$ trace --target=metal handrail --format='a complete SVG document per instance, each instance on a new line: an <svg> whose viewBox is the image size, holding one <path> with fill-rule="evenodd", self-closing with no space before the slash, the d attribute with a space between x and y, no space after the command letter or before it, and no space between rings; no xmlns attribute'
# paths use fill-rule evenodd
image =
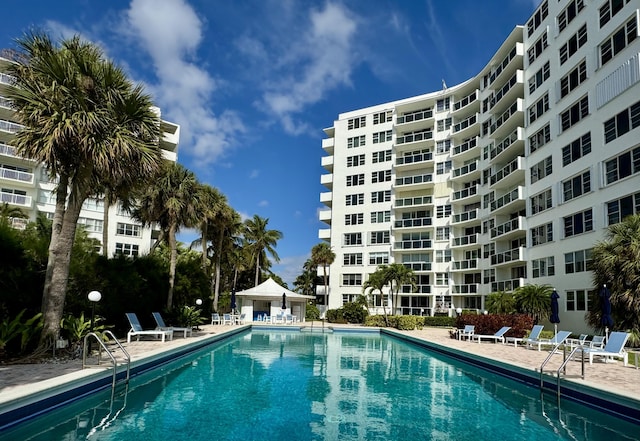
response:
<svg viewBox="0 0 640 441"><path fill-rule="evenodd" d="M572 349L572 350L568 357L565 358L560 366L557 371L557 395L558 403L560 400L560 371L564 369L566 375L566 365L573 357L576 351L581 350L582 354L581 361L581 376L584 381L585 374L584 351L584 345L579 345Z"/></svg>
<svg viewBox="0 0 640 441"><path fill-rule="evenodd" d="M83 355L83 359L82 364L83 368L92 366L86 364L88 340L91 336L96 339L100 346L98 353L98 366L100 366L101 360L102 349L104 349L106 354L110 357L113 366L112 387L112 397L115 390L117 370L117 361L113 354L108 349L100 336L93 332L89 332L84 338ZM130 375L130 355L111 331L107 330L102 332L113 339L117 345L122 351L127 363L126 378L125 380L128 385Z"/></svg>
<svg viewBox="0 0 640 441"><path fill-rule="evenodd" d="M563 343L559 343L554 346L552 351L551 351L547 357L543 362L540 367L540 386L541 392L543 389L543 380L544 366L551 360L552 356L556 353L558 349ZM563 349L563 355L565 356L563 360L563 364L565 363L566 359L566 353Z"/></svg>

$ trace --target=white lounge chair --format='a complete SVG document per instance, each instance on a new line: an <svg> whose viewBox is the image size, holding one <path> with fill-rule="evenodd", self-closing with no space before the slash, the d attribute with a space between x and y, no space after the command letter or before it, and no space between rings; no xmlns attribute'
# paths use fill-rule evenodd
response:
<svg viewBox="0 0 640 441"><path fill-rule="evenodd" d="M127 342L130 343L131 341L131 337L135 336L138 341L141 335L150 335L161 338L162 342L166 342L167 336L169 340L172 340L173 335L173 331L169 330L143 330L143 329L135 313L125 313L128 320L130 324L131 328L128 332L127 337Z"/></svg>
<svg viewBox="0 0 640 441"><path fill-rule="evenodd" d="M559 331L550 339L539 339L528 343L529 347L537 346L538 351L541 351L542 346L556 346L564 343L571 333L570 331Z"/></svg>
<svg viewBox="0 0 640 441"><path fill-rule="evenodd" d="M591 348L585 348L584 352L589 355L589 363L592 364L594 356L605 357L605 363L607 359L614 358L621 358L625 367L628 363L628 354L625 350L624 347L630 335L629 333L621 332L612 332L609 336L606 344L603 349Z"/></svg>
<svg viewBox="0 0 640 441"><path fill-rule="evenodd" d="M223 320L222 324L225 325L234 325L233 320L231 316L231 314L223 314Z"/></svg>
<svg viewBox="0 0 640 441"><path fill-rule="evenodd" d="M465 325L464 329L458 331L458 340L465 338L469 339L470 338L474 335L475 330L475 326L473 325Z"/></svg>
<svg viewBox="0 0 640 441"><path fill-rule="evenodd" d="M192 335L192 328L186 327L179 327L167 326L164 321L163 318L159 312L153 312L152 314L155 320L157 325L156 330L165 330L163 331L169 330L174 332L183 333L183 337L185 338L189 335Z"/></svg>
<svg viewBox="0 0 640 441"><path fill-rule="evenodd" d="M488 339L486 340L492 339L496 342L500 341L501 343L505 344L505 339L504 335L512 328L508 326L504 326L494 334L492 335L473 334L471 339L477 339L478 343L480 343L482 339Z"/></svg>
<svg viewBox="0 0 640 441"><path fill-rule="evenodd" d="M285 323L288 324L293 324L293 316L291 314L287 314L285 317Z"/></svg>
<svg viewBox="0 0 640 441"><path fill-rule="evenodd" d="M509 337L505 338L507 343L513 343L517 348L517 344L520 343L525 345L538 340L541 332L545 327L542 325L534 325L528 336L523 338Z"/></svg>
<svg viewBox="0 0 640 441"><path fill-rule="evenodd" d="M572 349L578 346L582 346L588 343L586 340L588 336L588 334L580 334L579 338L575 339L576 338L567 338L566 342Z"/></svg>
<svg viewBox="0 0 640 441"><path fill-rule="evenodd" d="M275 323L278 324L284 324L284 315L282 314L277 314L275 317Z"/></svg>
<svg viewBox="0 0 640 441"><path fill-rule="evenodd" d="M236 324L240 325L244 325L246 319L246 315L247 314L243 313L238 317L236 317Z"/></svg>
<svg viewBox="0 0 640 441"><path fill-rule="evenodd" d="M597 335L593 337L588 346L591 348L598 349L604 349L605 343L605 336Z"/></svg>
<svg viewBox="0 0 640 441"><path fill-rule="evenodd" d="M219 314L217 313L212 313L211 325L220 325L221 323L221 318Z"/></svg>

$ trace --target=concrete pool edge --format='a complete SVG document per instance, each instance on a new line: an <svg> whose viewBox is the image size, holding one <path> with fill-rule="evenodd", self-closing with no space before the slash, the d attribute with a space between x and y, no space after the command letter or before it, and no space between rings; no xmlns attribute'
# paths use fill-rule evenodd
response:
<svg viewBox="0 0 640 441"><path fill-rule="evenodd" d="M613 415L640 426L640 400L638 400L584 384L580 384L578 380L571 378L562 378L560 391L562 397L597 410L604 413ZM540 388L540 372L533 369L528 369L449 347L389 329L383 328L380 333L404 340L438 353L510 379L536 388ZM552 392L555 400L556 382L556 377L545 373L543 377L545 394Z"/></svg>
<svg viewBox="0 0 640 441"><path fill-rule="evenodd" d="M3 392L0 396L0 433L21 423L98 392L111 387L113 375L112 367L100 367L81 370L35 383L29 386ZM222 333L205 335L178 347L167 350L161 346L131 361L130 374L132 378L188 355L208 345L231 337L239 333L249 330L250 326L236 327ZM118 382L126 378L126 367L119 364L116 375Z"/></svg>

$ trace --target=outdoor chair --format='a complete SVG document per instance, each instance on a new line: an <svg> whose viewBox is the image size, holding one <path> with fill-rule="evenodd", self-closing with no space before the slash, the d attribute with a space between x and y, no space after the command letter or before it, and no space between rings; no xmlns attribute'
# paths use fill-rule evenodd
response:
<svg viewBox="0 0 640 441"><path fill-rule="evenodd" d="M173 330L143 330L143 329L135 313L125 313L131 327L127 335L127 342L130 343L131 341L131 337L135 336L138 341L140 336L149 335L162 338L160 339L165 343L167 336L169 340L172 340L173 334Z"/></svg>
<svg viewBox="0 0 640 441"><path fill-rule="evenodd" d="M223 325L233 325L233 320L231 316L231 314L223 314Z"/></svg>
<svg viewBox="0 0 640 441"><path fill-rule="evenodd" d="M283 314L277 314L275 319L275 323L278 324L283 324L284 322L284 318Z"/></svg>
<svg viewBox="0 0 640 441"><path fill-rule="evenodd" d="M572 349L578 346L582 346L588 343L586 340L588 336L588 334L580 334L579 338L575 339L576 338L567 338L566 342L570 347Z"/></svg>
<svg viewBox="0 0 640 441"><path fill-rule="evenodd" d="M483 338L487 340L493 339L495 343L496 342L500 341L501 343L505 344L505 339L504 335L512 328L508 326L504 326L493 335L488 335L476 334L472 335L471 339L477 339L479 344Z"/></svg>
<svg viewBox="0 0 640 441"><path fill-rule="evenodd" d="M589 343L589 347L591 348L598 349L604 349L605 345L605 336L595 335Z"/></svg>
<svg viewBox="0 0 640 441"><path fill-rule="evenodd" d="M246 319L246 315L247 314L243 313L238 317L236 319L236 324L243 325L244 325Z"/></svg>
<svg viewBox="0 0 640 441"><path fill-rule="evenodd" d="M287 314L285 317L285 323L288 324L293 324L293 316L291 314Z"/></svg>
<svg viewBox="0 0 640 441"><path fill-rule="evenodd" d="M588 354L589 358L589 363L592 364L594 356L604 357L606 363L608 359L618 358L622 359L625 367L628 363L628 354L624 348L627 341L630 336L630 333L620 332L612 332L609 337L604 349L592 348L584 348L584 353Z"/></svg>
<svg viewBox="0 0 640 441"><path fill-rule="evenodd" d="M182 333L185 339L188 335L192 335L192 328L186 327L179 327L167 326L164 321L163 318L159 312L153 312L152 314L155 320L157 325L156 330L170 331Z"/></svg>
<svg viewBox="0 0 640 441"><path fill-rule="evenodd" d="M458 331L458 340L463 340L461 339L466 338L468 339L472 337L474 335L475 327L474 325L465 325L464 329Z"/></svg>
<svg viewBox="0 0 640 441"><path fill-rule="evenodd" d="M541 351L542 346L557 346L563 344L567 338L571 335L571 331L559 331L550 339L539 339L532 341L528 342L529 347L537 346L538 351Z"/></svg>
<svg viewBox="0 0 640 441"><path fill-rule="evenodd" d="M543 325L534 325L528 336L523 338L509 337L506 338L506 342L510 343L513 342L516 347L518 343L525 345L537 341L544 327Z"/></svg>
<svg viewBox="0 0 640 441"><path fill-rule="evenodd" d="M211 325L220 325L221 323L221 318L219 314L217 313L212 313Z"/></svg>

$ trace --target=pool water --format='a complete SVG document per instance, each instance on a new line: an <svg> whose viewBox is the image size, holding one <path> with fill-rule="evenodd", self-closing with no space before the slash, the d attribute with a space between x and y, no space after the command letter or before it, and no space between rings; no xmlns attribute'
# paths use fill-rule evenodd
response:
<svg viewBox="0 0 640 441"><path fill-rule="evenodd" d="M559 410L551 394L542 401L538 390L448 359L393 337L369 333L307 333L295 331L253 330L220 342L149 373L133 378L129 386L120 385L116 399L111 404L108 390L0 434L0 439L25 440L232 440L290 441L295 440L501 440L632 440L640 436L640 427L571 402L563 403Z"/></svg>

